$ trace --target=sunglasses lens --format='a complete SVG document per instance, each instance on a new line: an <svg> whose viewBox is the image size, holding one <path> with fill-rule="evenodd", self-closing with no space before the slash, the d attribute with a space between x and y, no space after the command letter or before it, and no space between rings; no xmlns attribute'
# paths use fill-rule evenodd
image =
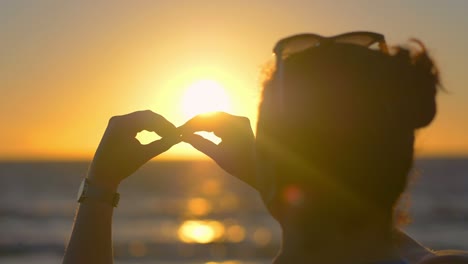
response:
<svg viewBox="0 0 468 264"><path fill-rule="evenodd" d="M384 36L380 34L376 33L368 32L350 32L352 33L347 33L328 38L313 34L303 34L294 36L281 40L275 47L274 51L277 55L281 54L281 59L284 59L290 55L296 53L303 51L309 48L316 47L326 42L339 43L351 44L366 47L370 47L375 44L378 43L386 47L385 44Z"/></svg>
<svg viewBox="0 0 468 264"><path fill-rule="evenodd" d="M382 37L379 36L381 35L356 34L352 34L354 35L348 34L350 35L345 35L337 36L334 41L334 42L341 43L345 43L368 47L374 44L375 43L382 41Z"/></svg>
<svg viewBox="0 0 468 264"><path fill-rule="evenodd" d="M313 35L306 35L303 37L292 39L291 40L291 41L286 42L282 50L282 55L283 59L287 57L292 54L300 52L312 47L316 47L320 45L322 39L319 38Z"/></svg>

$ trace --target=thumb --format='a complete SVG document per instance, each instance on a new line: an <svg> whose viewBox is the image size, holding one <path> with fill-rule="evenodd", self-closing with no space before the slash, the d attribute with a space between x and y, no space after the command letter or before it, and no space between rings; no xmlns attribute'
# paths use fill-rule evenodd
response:
<svg viewBox="0 0 468 264"><path fill-rule="evenodd" d="M201 136L196 134L188 134L186 135L182 135L182 141L186 142L190 144L195 148L205 154L211 158L216 161L219 157L219 149L218 145L217 145L209 140L208 140Z"/></svg>

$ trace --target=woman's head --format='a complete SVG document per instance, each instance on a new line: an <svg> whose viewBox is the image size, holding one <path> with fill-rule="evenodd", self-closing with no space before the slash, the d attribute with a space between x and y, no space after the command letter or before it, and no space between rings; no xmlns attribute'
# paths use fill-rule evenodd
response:
<svg viewBox="0 0 468 264"><path fill-rule="evenodd" d="M419 45L419 50L395 48L392 54L352 44L340 43L330 43L313 47L289 56L282 61L281 81L275 69L264 84L263 99L260 105L257 136L259 148L259 156L273 168L274 174L265 177L275 177L279 188L276 200L281 204L282 188L299 185L306 196L321 197L312 201L314 209L339 205L343 208L377 208L390 211L405 187L413 156L414 130L429 125L436 113L435 96L438 83L438 75L422 44L414 42ZM282 85L282 96L278 98L278 85Z"/></svg>

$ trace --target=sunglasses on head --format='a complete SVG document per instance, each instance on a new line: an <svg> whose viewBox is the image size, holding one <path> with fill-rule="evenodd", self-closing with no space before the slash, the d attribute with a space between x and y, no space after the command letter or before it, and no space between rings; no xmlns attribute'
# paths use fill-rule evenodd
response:
<svg viewBox="0 0 468 264"><path fill-rule="evenodd" d="M384 53L388 53L388 48L383 35L378 33L362 31L356 31L342 34L330 37L324 37L316 34L308 33L295 35L279 40L273 49L276 59L276 67L278 82L276 86L279 106L280 109L283 109L283 95L284 89L283 81L284 75L283 62L288 56L306 50L310 48L324 46L337 43L348 44L370 48L376 44L378 45L378 49Z"/></svg>

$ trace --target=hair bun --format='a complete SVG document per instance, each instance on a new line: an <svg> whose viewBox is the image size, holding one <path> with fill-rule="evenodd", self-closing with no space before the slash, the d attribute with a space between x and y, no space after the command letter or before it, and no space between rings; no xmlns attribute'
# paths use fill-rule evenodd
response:
<svg viewBox="0 0 468 264"><path fill-rule="evenodd" d="M440 86L438 70L433 61L428 54L425 47L422 42L416 39L411 39L411 42L415 44L419 47L416 51L414 48L406 49L408 48L397 47L395 57L407 65L409 67L403 67L408 69L407 74L409 86L405 85L409 90L405 93L410 97L405 100L408 100L408 109L405 111L407 115L408 121L415 130L429 125L434 118L436 113L436 103L435 98L439 84Z"/></svg>
<svg viewBox="0 0 468 264"><path fill-rule="evenodd" d="M415 106L413 110L412 121L414 129L422 128L430 124L434 118L436 113L436 103L435 101L436 89L431 90L431 83L421 84L420 90L417 94L417 98L415 98L414 104ZM432 86L435 88L434 83Z"/></svg>

